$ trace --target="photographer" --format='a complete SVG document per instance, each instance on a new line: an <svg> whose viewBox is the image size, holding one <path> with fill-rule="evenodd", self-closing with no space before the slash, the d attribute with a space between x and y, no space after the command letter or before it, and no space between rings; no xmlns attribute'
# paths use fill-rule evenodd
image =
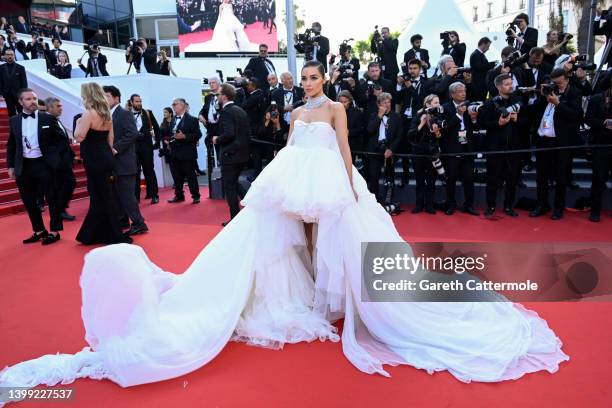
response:
<svg viewBox="0 0 612 408"><path fill-rule="evenodd" d="M484 37L479 40L477 49L470 55L470 65L472 72L472 83L473 90L472 99L479 101L485 101L487 94L486 78L488 71L495 67L495 62L489 62L485 54L490 49L491 41L488 37Z"/></svg>
<svg viewBox="0 0 612 408"><path fill-rule="evenodd" d="M421 48L421 45L423 37L419 34L411 36L410 41L413 47L404 54L404 64L409 65L410 61L417 58L421 63L422 71L422 75L427 79L427 71L430 67L430 63L428 50Z"/></svg>
<svg viewBox="0 0 612 408"><path fill-rule="evenodd" d="M509 59L516 51L513 47L507 46L502 49L501 54L501 63L494 67L493 69L489 70L486 76L486 83L490 98L497 95L497 89L494 84L494 79L501 74L507 74L511 76L513 80L514 86L516 89L519 85L515 73L517 70L513 63Z"/></svg>
<svg viewBox="0 0 612 408"><path fill-rule="evenodd" d="M87 62L87 67L83 66L82 62L82 58L78 58L77 62L79 66L85 73L87 78L88 77L110 76L106 69L107 59L105 55L101 54L99 46L97 43L94 43L90 45L85 45L84 47L88 52L89 58Z"/></svg>
<svg viewBox="0 0 612 408"><path fill-rule="evenodd" d="M348 90L354 95L357 87L360 64L358 59L351 56L352 47L351 47L346 39L340 46L340 59L337 65L334 65L335 57L333 54L330 60L330 64L332 67L330 70L330 79L325 89L326 93L330 99L337 101L340 93L344 90Z"/></svg>
<svg viewBox="0 0 612 408"><path fill-rule="evenodd" d="M501 74L495 78L495 85L498 90L498 95L484 103L479 114L479 122L486 130L486 147L488 151L518 149L522 147L520 137L520 128L518 122L518 118L521 107L521 98L513 94L513 80L508 74ZM496 154L486 156L486 194L487 208L485 212L485 217L491 217L495 211L498 190L504 180L504 213L512 217L519 216L514 209L516 191L521 171L521 156L516 154Z"/></svg>
<svg viewBox="0 0 612 408"><path fill-rule="evenodd" d="M268 55L268 46L265 44L260 44L259 47L259 55L250 59L244 70L245 71L249 70L253 72L253 76L259 79L263 91L267 93L269 89L269 84L267 80L268 76L276 73L273 63L269 60Z"/></svg>
<svg viewBox="0 0 612 408"><path fill-rule="evenodd" d="M568 33L560 33L564 35L560 41L558 30L552 30L547 33L547 40L546 44L542 47L544 51L544 61L550 65L554 65L557 58L561 55L566 53L566 47L568 43L572 38L572 35Z"/></svg>
<svg viewBox="0 0 612 408"><path fill-rule="evenodd" d="M377 111L370 115L367 127L367 151L377 154L368 155L368 174L367 181L370 192L375 195L376 199L381 202L379 195L379 185L382 168L384 165L385 179L393 182L394 174L393 152L397 150L401 142L402 132L402 120L399 114L392 110L392 97L390 93L382 92L376 97L377 105Z"/></svg>
<svg viewBox="0 0 612 408"><path fill-rule="evenodd" d="M320 23L314 22L311 27L315 35L315 40L312 44L314 48L313 49L313 59L317 60L322 63L322 64L326 73L328 69L327 58L330 51L329 39L326 37L321 35L321 30L322 28Z"/></svg>
<svg viewBox="0 0 612 408"><path fill-rule="evenodd" d="M469 69L461 68L457 68L454 59L449 55L443 55L438 64L438 71L441 73L436 77L432 78L431 88L432 92L439 96L441 102L444 103L449 100L449 95L448 91L451 84L459 82L465 85L466 91L471 96L471 74Z"/></svg>
<svg viewBox="0 0 612 408"><path fill-rule="evenodd" d="M457 67L463 67L466 53L466 47L465 43L460 42L459 36L456 31L447 31L440 34L440 38L443 40L442 44L443 48L442 55L450 55L453 59Z"/></svg>
<svg viewBox="0 0 612 408"><path fill-rule="evenodd" d="M594 18L593 31L593 35L605 35L607 44L612 34L612 22L609 20L612 20L612 6L607 9L602 11L601 7L602 6L598 5L596 11L596 17ZM612 65L612 52L610 52L606 61L600 61L600 65L606 64L609 69Z"/></svg>
<svg viewBox="0 0 612 408"><path fill-rule="evenodd" d="M49 48L48 44L44 43L44 39L36 32L31 35L32 39L31 42L27 44L26 48L26 52L30 52L31 59L46 59Z"/></svg>
<svg viewBox="0 0 612 408"><path fill-rule="evenodd" d="M566 73L563 69L554 69L550 75L551 83L542 84L542 97L536 108L539 125L537 132L536 146L542 148L551 148L572 145L578 133L583 114L580 92L570 85ZM552 150L536 152L536 165L538 206L529 214L532 218L546 214L550 209L548 198L549 179L555 179L555 188L554 209L551 219L556 220L562 219L565 206L566 189L568 182L568 169L571 163L571 150Z"/></svg>
<svg viewBox="0 0 612 408"><path fill-rule="evenodd" d="M377 100L378 96L384 92L393 95L394 93L394 83L396 79L392 82L382 77L380 65L378 62L370 62L368 65L368 70L361 81L356 92L356 98L358 106L362 108L367 118L369 118L373 113L378 111L378 104Z"/></svg>
<svg viewBox="0 0 612 408"><path fill-rule="evenodd" d="M132 40L126 51L126 62L133 63L137 73L141 73L141 68L143 61L147 73L156 74L160 74L160 70L157 61L157 53L154 47L149 47L146 38L141 38L136 41Z"/></svg>
<svg viewBox="0 0 612 408"><path fill-rule="evenodd" d="M256 138L265 110L265 98L261 89L259 89L260 83L256 76L249 79L246 88L247 96L240 106L246 113L248 117L248 127L250 130L250 138ZM265 147L261 144L257 143L253 143L251 146L252 161L254 170L253 179L257 177L263 168L263 161L266 151Z"/></svg>
<svg viewBox="0 0 612 408"><path fill-rule="evenodd" d="M585 122L589 125L592 138L594 144L612 144L612 80L609 79L606 85L607 89L602 93L596 94L590 98L585 117ZM612 149L608 148L593 148L593 166L591 190L591 212L588 220L599 223L602 204L602 193L609 174L612 169Z"/></svg>
<svg viewBox="0 0 612 408"><path fill-rule="evenodd" d="M292 74L289 72L285 72L281 74L282 87L273 91L271 96L272 98L272 102L275 102L277 108L281 114L281 124L284 131L288 131L291 117L291 113L304 97L304 90L300 87L294 86L294 82Z"/></svg>
<svg viewBox="0 0 612 408"><path fill-rule="evenodd" d="M468 112L466 101L466 87L463 83L457 82L449 85L449 92L451 100L443 105L445 124L442 128L442 135L440 142L442 153L465 153L473 151L473 134L475 115ZM474 156L446 156L444 163L444 167L448 176L446 184L446 215L453 215L457 207L457 203L455 197L456 183L461 177L464 196L464 205L460 208L462 212L477 216L480 214L473 208L474 198Z"/></svg>
<svg viewBox="0 0 612 408"><path fill-rule="evenodd" d="M259 128L257 134L257 138L272 143L284 145L286 144L286 134L281 125L281 114L274 100L266 110L263 122ZM265 144L261 144L262 158L265 158L269 162L281 148L276 146Z"/></svg>
<svg viewBox="0 0 612 408"><path fill-rule="evenodd" d="M520 54L528 54L532 48L537 47L538 37L538 30L532 27L528 27L529 21L528 15L524 13L520 13L508 27L506 32L509 44L522 53ZM510 44L510 39L514 40L512 44Z"/></svg>
<svg viewBox="0 0 612 408"><path fill-rule="evenodd" d="M345 90L340 92L338 100L344 106L347 116L348 138L349 144L351 151L353 162L355 164L357 157L353 152L357 151L361 151L365 148L364 144L365 140L365 129L362 112L354 106L354 101L352 95L349 91Z"/></svg>
<svg viewBox="0 0 612 408"><path fill-rule="evenodd" d="M430 155L430 157L417 157L413 158L413 162L416 184L416 205L412 212L414 214L420 213L424 210L430 214L437 214L434 205L435 182L438 174L444 176L445 172L439 158L440 151L439 140L442 135L439 120L435 120L441 114L439 98L436 94L428 94L423 101L423 108L416 112L412 120L408 134L408 139L412 147L412 153L418 155Z"/></svg>
<svg viewBox="0 0 612 408"><path fill-rule="evenodd" d="M596 69L595 64L591 64L585 63L587 55L568 55L566 54L559 57L556 62L555 67L564 69L570 81L570 85L578 89L583 97L591 96L592 92L592 87L587 78L587 70L591 71Z"/></svg>
<svg viewBox="0 0 612 408"><path fill-rule="evenodd" d="M380 32L376 29L372 38L370 46L372 53L377 55L384 78L393 82L394 82L399 71L399 68L397 62L397 51L399 43L397 39L392 38L390 31L388 27L383 27Z"/></svg>

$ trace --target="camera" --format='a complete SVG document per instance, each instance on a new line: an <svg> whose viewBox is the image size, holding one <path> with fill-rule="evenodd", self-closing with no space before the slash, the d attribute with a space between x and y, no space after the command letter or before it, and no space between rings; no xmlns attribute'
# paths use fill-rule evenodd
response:
<svg viewBox="0 0 612 408"><path fill-rule="evenodd" d="M593 63L586 63L582 64L577 64L573 65L572 70L575 71L579 68L583 69L584 70L593 71L597 69L597 64Z"/></svg>
<svg viewBox="0 0 612 408"><path fill-rule="evenodd" d="M467 106L467 109L469 113L479 113L484 104L484 102L480 101L475 101L473 102L469 102Z"/></svg>
<svg viewBox="0 0 612 408"><path fill-rule="evenodd" d="M377 91L382 89L381 85L372 81L373 80L367 80L367 91L371 96L375 90Z"/></svg>
<svg viewBox="0 0 612 408"><path fill-rule="evenodd" d="M559 93L559 89L557 85L551 82L549 83L545 83L541 85L541 91L543 96L548 96L554 94L552 93L557 94Z"/></svg>
<svg viewBox="0 0 612 408"><path fill-rule="evenodd" d="M431 156L431 161L432 165L436 171L436 172L441 179L446 180L448 177L443 166L443 164L440 158L440 154L441 152L439 147L437 143L431 140L429 147L429 153Z"/></svg>
<svg viewBox="0 0 612 408"><path fill-rule="evenodd" d="M275 119L279 117L279 113L276 101L272 101L270 105L270 111L269 111L271 119Z"/></svg>
<svg viewBox="0 0 612 408"><path fill-rule="evenodd" d="M41 37L40 36L37 40L37 41L39 44L43 44L44 43L44 39Z"/></svg>
<svg viewBox="0 0 612 408"><path fill-rule="evenodd" d="M565 39L565 36L567 36L567 41L571 40L573 37L573 35L568 33L560 32L558 34L558 39L561 40Z"/></svg>
<svg viewBox="0 0 612 408"><path fill-rule="evenodd" d="M435 107L425 108L424 112L430 115L439 115L444 113L444 110L442 106L439 106Z"/></svg>
<svg viewBox="0 0 612 408"><path fill-rule="evenodd" d="M534 88L536 87L517 87L515 90L516 93L520 95L528 95L537 93L537 90Z"/></svg>
<svg viewBox="0 0 612 408"><path fill-rule="evenodd" d="M314 43L319 41L321 35L311 28L307 28L303 34L298 34L294 37L296 42L294 48L299 52L305 54L305 60L313 60Z"/></svg>
<svg viewBox="0 0 612 408"><path fill-rule="evenodd" d="M502 99L498 96L493 99L494 104L496 109L498 113L500 113L501 117L505 119L513 113L519 113L519 112L521 108L521 104L520 103L516 103L509 106L505 106L501 104Z"/></svg>
<svg viewBox="0 0 612 408"><path fill-rule="evenodd" d="M572 55L568 61L566 62L574 63L578 62L582 62L587 61L588 57L586 54L583 54L579 55Z"/></svg>
<svg viewBox="0 0 612 408"><path fill-rule="evenodd" d="M424 109L425 113L431 116L429 123L430 131L434 124L442 130L446 128L446 120L441 116L444 112L443 106L439 106L435 107L432 107Z"/></svg>
<svg viewBox="0 0 612 408"><path fill-rule="evenodd" d="M513 46L515 41L513 36L513 32L515 33L519 32L518 25L514 19L512 22L508 24L505 33L507 37L506 36L506 41L508 45Z"/></svg>
<svg viewBox="0 0 612 408"><path fill-rule="evenodd" d="M512 69L513 69L520 66L528 61L529 57L528 53L522 54L519 52L521 51L513 51L502 64L502 67L508 67Z"/></svg>
<svg viewBox="0 0 612 408"><path fill-rule="evenodd" d="M99 44L96 42L90 42L92 43L85 44L83 45L83 49L89 53L96 51L99 51Z"/></svg>

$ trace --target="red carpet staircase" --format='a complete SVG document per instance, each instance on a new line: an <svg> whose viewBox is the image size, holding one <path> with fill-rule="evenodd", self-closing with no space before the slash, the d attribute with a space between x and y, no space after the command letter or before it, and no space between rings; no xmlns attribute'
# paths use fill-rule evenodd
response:
<svg viewBox="0 0 612 408"><path fill-rule="evenodd" d="M0 108L0 217L25 211L23 204L21 201L15 180L8 178L7 161L7 144L9 136L9 117L6 108ZM83 198L88 196L86 185L86 177L84 168L82 164L75 165L74 171L77 181L75 192L74 190L73 200ZM79 145L73 145L72 148L79 157Z"/></svg>

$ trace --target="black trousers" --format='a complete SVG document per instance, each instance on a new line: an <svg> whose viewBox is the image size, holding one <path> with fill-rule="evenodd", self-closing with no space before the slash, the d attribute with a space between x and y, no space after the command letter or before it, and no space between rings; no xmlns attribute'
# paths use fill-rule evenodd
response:
<svg viewBox="0 0 612 408"><path fill-rule="evenodd" d="M174 170L171 171L174 179L175 189L175 196L180 198L184 197L183 187L186 179L192 198L200 198L199 187L197 177L195 173L195 160L175 160L170 163Z"/></svg>
<svg viewBox="0 0 612 408"><path fill-rule="evenodd" d="M381 155L368 155L367 164L367 182L369 191L374 194L378 202L382 202L379 196L380 194L380 179L384 169L385 181L393 181L394 175L394 161L393 157L386 159Z"/></svg>
<svg viewBox="0 0 612 408"><path fill-rule="evenodd" d="M501 184L505 178L504 199L504 208L513 208L515 203L516 195L516 189L520 178L521 172L522 155L517 154L513 155L495 155L487 156L486 163L486 199L488 207L496 207L497 196L497 192Z"/></svg>
<svg viewBox="0 0 612 408"><path fill-rule="evenodd" d="M6 104L9 117L11 117L22 111L22 106L18 103L18 99L16 94L9 94L5 96L4 97Z"/></svg>
<svg viewBox="0 0 612 408"><path fill-rule="evenodd" d="M593 153L593 166L591 192L591 212L599 214L602 206L602 191L612 169L612 150L606 149L608 150L595 150Z"/></svg>
<svg viewBox="0 0 612 408"><path fill-rule="evenodd" d="M58 182L56 174L46 164L42 158L32 159L23 158L23 168L21 173L16 179L19 192L29 217L33 231L37 233L46 229L37 202L39 187L43 188L49 208L49 212L51 220L50 225L50 231L63 231L63 223L61 215L63 209L59 203L58 190Z"/></svg>
<svg viewBox="0 0 612 408"><path fill-rule="evenodd" d="M136 191L135 189L136 198L139 202L140 198L140 171L142 170L145 179L146 189L146 198L158 197L158 187L157 178L154 169L153 155L154 151L150 146L140 146L137 142L136 147L137 168L138 174L135 181Z"/></svg>
<svg viewBox="0 0 612 408"><path fill-rule="evenodd" d="M238 196L240 187L238 182L240 174L246 163L239 163L235 164L221 164L222 186L230 211L230 215L232 219L240 212L239 202L239 198Z"/></svg>
<svg viewBox="0 0 612 408"><path fill-rule="evenodd" d="M122 213L120 218L124 218L126 215L131 220L133 225L139 226L145 223L139 208L138 202L133 194L132 189L134 185L134 180L139 178L139 175L118 175L114 184L115 189Z"/></svg>
<svg viewBox="0 0 612 408"><path fill-rule="evenodd" d="M474 202L474 182L473 178L474 168L474 160L473 156L465 156L461 157L447 157L444 163L445 170L448 176L446 184L446 202L447 208L456 208L457 204L455 194L457 180L461 178L464 196L464 207L472 207Z"/></svg>
<svg viewBox="0 0 612 408"><path fill-rule="evenodd" d="M554 209L562 211L565 207L566 189L569 181L568 176L568 168L571 164L571 152L568 150L555 150L551 151L542 151L536 152L536 175L538 204L545 208L550 208L548 196L549 194L549 179L555 180ZM556 138L540 137L536 146L543 148L558 146Z"/></svg>
<svg viewBox="0 0 612 408"><path fill-rule="evenodd" d="M73 170L69 169L70 170L65 170L58 173L59 189L59 205L64 212L69 206L69 203L72 197L74 190L76 186L76 179Z"/></svg>
<svg viewBox="0 0 612 408"><path fill-rule="evenodd" d="M434 167L433 167L431 159L420 157L413 158L413 164L416 183L416 206L419 207L432 206L434 201L435 184L437 173ZM407 158L402 160L408 162Z"/></svg>

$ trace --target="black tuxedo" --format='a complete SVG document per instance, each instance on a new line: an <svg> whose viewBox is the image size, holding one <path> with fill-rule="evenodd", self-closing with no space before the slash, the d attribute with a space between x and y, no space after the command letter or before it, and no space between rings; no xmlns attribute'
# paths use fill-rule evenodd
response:
<svg viewBox="0 0 612 408"><path fill-rule="evenodd" d="M260 124L261 124L263 116L265 109L265 96L264 92L260 89L256 89L247 95L243 102L240 105L243 110L247 113L248 117L248 123L250 130L250 135L252 136L256 135Z"/></svg>
<svg viewBox="0 0 612 408"><path fill-rule="evenodd" d="M430 64L429 54L427 49L419 49L420 54L420 58L416 58L416 49L412 48L405 53L404 54L404 62L407 66L410 61L414 59L418 59L423 62L427 63L428 67L428 68L432 66ZM427 69L423 69L422 71L425 78L427 78Z"/></svg>
<svg viewBox="0 0 612 408"><path fill-rule="evenodd" d="M170 148L172 158L171 165L175 186L175 197L184 198L183 186L186 179L193 199L199 199L200 196L198 183L195 171L197 156L197 147L198 141L202 136L199 125L199 121L194 117L185 112L179 121L176 117L172 123L172 129L176 124L176 134L180 131L185 134L186 139L171 139Z"/></svg>
<svg viewBox="0 0 612 408"><path fill-rule="evenodd" d="M458 67L463 67L466 53L466 47L465 43L458 43L453 46L449 46L443 50L443 55L446 54L450 55L453 59L455 63Z"/></svg>
<svg viewBox="0 0 612 408"><path fill-rule="evenodd" d="M260 82L261 89L265 91L269 90L269 85L267 81L267 78L270 72L267 69L263 59L258 56L250 59L244 70L252 70L253 74ZM275 74L276 72L274 65L267 57L265 60L269 64Z"/></svg>
<svg viewBox="0 0 612 408"><path fill-rule="evenodd" d="M291 91L287 91L282 87L277 89L272 92L271 97L272 101L276 102L279 112L281 115L281 123L287 130L290 124L284 119L285 97L285 92L290 92L292 95L292 105L294 108L299 105L302 100L304 96L304 92L303 88L295 86Z"/></svg>
<svg viewBox="0 0 612 408"><path fill-rule="evenodd" d="M379 185L382 168L384 165L386 178L390 177L393 171L393 158L386 160L382 155L388 148L393 152L397 152L402 140L402 118L398 113L391 111L387 116L387 124L383 140L379 141L380 128L382 119L378 117L377 112L372 113L369 118L367 128L367 134L366 151L380 153L377 155L368 155L368 189L379 199Z"/></svg>
<svg viewBox="0 0 612 408"><path fill-rule="evenodd" d="M199 116L203 116L206 121L205 127L207 132L206 131L205 143L208 149L212 144L212 136L218 135L218 130L219 110L215 110L214 117L214 122L209 121L209 115L211 108L216 109L211 106L215 100L215 105L219 105L218 99L218 95L214 95L213 93L210 93L205 96L204 100L204 104L202 108L199 113Z"/></svg>
<svg viewBox="0 0 612 408"><path fill-rule="evenodd" d="M537 47L538 37L538 30L532 27L527 27L523 36L524 41L520 47L518 45L518 41L515 40L515 48L519 49L522 54L528 54L532 48Z"/></svg>
<svg viewBox="0 0 612 408"><path fill-rule="evenodd" d="M399 68L397 62L397 51L399 43L397 39L387 38L382 41L382 56L381 67L383 70L383 77L393 82L396 82L396 77L399 72ZM373 53L378 51L378 46L374 40L372 40L371 45L371 50Z"/></svg>
<svg viewBox="0 0 612 408"><path fill-rule="evenodd" d="M98 61L98 69L102 76L109 76L107 69L106 71L107 58L104 54L99 54L97 59ZM87 67L86 67L79 63L79 67L86 73L86 77L90 77L94 76L94 66L92 58L89 58L87 63Z"/></svg>
<svg viewBox="0 0 612 408"><path fill-rule="evenodd" d="M137 118L141 118L141 126L138 130L138 135L136 139L136 153L137 175L142 170L146 185L146 198L158 197L158 187L157 178L154 169L153 153L154 149L159 147L160 139L160 132L158 123L151 111L142 109L140 113L132 111L134 122ZM136 184L136 198L140 201L140 177L137 177Z"/></svg>
<svg viewBox="0 0 612 408"><path fill-rule="evenodd" d="M349 108L346 112L347 116L348 138L350 149L351 147L351 152L364 150L365 146L365 126L363 116L361 110L353 106L349 106ZM354 153L353 156L354 159Z"/></svg>
<svg viewBox="0 0 612 408"><path fill-rule="evenodd" d="M494 68L495 63L489 62L485 54L477 48L470 56L470 65L472 72L472 88L473 92L472 97L478 101L485 101L487 94L487 86L486 79L488 71Z"/></svg>
<svg viewBox="0 0 612 408"><path fill-rule="evenodd" d="M10 131L7 146L7 166L14 169L17 183L21 198L28 213L33 231L39 232L45 229L41 214L37 202L40 191L44 192L48 202L51 219L51 231L61 231L63 227L61 212L63 211L60 194L61 188L60 184L63 179L63 173L71 171L72 157L67 139L56 118L44 112L37 112L37 133L39 146L42 157L32 159L24 157L24 148L25 143L22 131L22 115L15 115L10 120Z"/></svg>
<svg viewBox="0 0 612 408"><path fill-rule="evenodd" d="M230 211L231 218L233 218L238 214L239 210L238 189L239 185L238 181L241 172L249 158L249 129L247 119L247 113L241 108L234 103L229 103L224 106L220 113L219 128L219 135L216 143L220 145L220 158L223 190L227 200Z"/></svg>
<svg viewBox="0 0 612 408"><path fill-rule="evenodd" d="M326 73L328 70L327 56L330 51L329 39L324 36L319 36L318 41L319 47L316 55L314 55L315 59L319 61L323 66Z"/></svg>
<svg viewBox="0 0 612 408"><path fill-rule="evenodd" d="M21 111L21 106L18 102L18 90L29 87L26 74L24 67L16 63L10 64L6 64L0 65L0 92L5 99L9 116L16 115L17 111Z"/></svg>
<svg viewBox="0 0 612 408"><path fill-rule="evenodd" d="M440 145L442 153L453 153L472 152L474 147L473 134L474 126L466 110L461 120L457 115L457 111L453 101L449 101L443 105L445 118L447 123L446 127L442 132L442 136L440 140ZM446 204L448 209L455 209L457 205L455 197L456 182L460 177L462 180L462 185L465 199L463 207L473 207L474 195L474 182L473 178L474 166L474 156L462 156L458 157L448 156L444 158L444 165L448 178L446 185ZM461 135L465 131L465 139Z"/></svg>

